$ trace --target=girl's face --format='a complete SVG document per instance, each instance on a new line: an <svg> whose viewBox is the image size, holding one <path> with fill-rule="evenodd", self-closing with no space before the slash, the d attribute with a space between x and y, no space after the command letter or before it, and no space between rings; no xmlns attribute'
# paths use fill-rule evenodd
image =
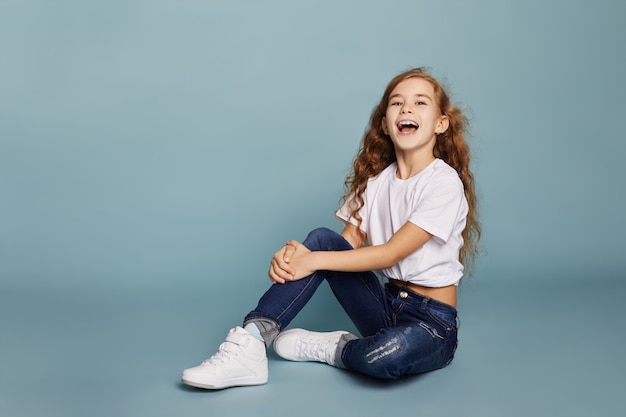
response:
<svg viewBox="0 0 626 417"><path fill-rule="evenodd" d="M399 83L392 91L389 97L389 101L385 116L382 121L382 128L385 134L389 135L394 145L396 152L424 151L432 153L437 134L444 133L448 126L448 118L440 113L433 85L429 82L420 78L409 78Z"/></svg>

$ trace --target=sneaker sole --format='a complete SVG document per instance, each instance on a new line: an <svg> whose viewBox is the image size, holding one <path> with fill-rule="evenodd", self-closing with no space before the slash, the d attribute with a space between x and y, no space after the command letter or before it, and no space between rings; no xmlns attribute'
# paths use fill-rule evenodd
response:
<svg viewBox="0 0 626 417"><path fill-rule="evenodd" d="M187 379L182 378L182 383L193 387L212 390L221 389L240 386L247 386L262 385L268 382L268 378L255 377L257 378L240 378L226 381L222 384L213 384L196 381L194 381Z"/></svg>

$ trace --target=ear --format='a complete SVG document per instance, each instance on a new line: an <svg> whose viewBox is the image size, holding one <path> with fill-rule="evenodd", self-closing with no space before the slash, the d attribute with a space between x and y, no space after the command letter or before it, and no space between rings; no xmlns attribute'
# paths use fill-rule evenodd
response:
<svg viewBox="0 0 626 417"><path fill-rule="evenodd" d="M387 124L386 117L383 117L381 121L381 127L383 131L386 135L389 135Z"/></svg>
<svg viewBox="0 0 626 417"><path fill-rule="evenodd" d="M449 119L446 115L442 115L440 119L435 130L436 135L437 134L441 134L447 131L447 130L449 126Z"/></svg>

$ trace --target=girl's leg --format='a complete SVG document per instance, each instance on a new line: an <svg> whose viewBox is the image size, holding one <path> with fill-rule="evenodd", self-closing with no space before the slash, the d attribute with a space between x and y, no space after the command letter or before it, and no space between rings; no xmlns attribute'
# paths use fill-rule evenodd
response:
<svg viewBox="0 0 626 417"><path fill-rule="evenodd" d="M322 282L327 279L334 293L359 330L367 334L373 334L384 326L385 314L381 313L384 298L384 292L376 276L372 273L340 273L329 271L318 271L310 276L296 281L272 285L261 298L256 308L247 315L244 320L244 326L250 323L255 323L259 328L264 339L269 346L278 333L286 327L308 302ZM338 251L354 249L340 234L325 228L313 230L302 243L311 251Z"/></svg>
<svg viewBox="0 0 626 417"><path fill-rule="evenodd" d="M338 361L339 366L379 378L394 379L406 374L416 374L446 367L453 359L457 344L457 336L456 309L450 306L397 287L388 286L388 300L391 312L392 326L368 337L357 339L344 336L339 345Z"/></svg>
<svg viewBox="0 0 626 417"><path fill-rule="evenodd" d="M386 296L384 288L381 284L379 279L373 272L353 273L349 273L329 272L326 278L335 296L360 333L364 337L373 335L381 330L390 326L390 312L386 300Z"/></svg>
<svg viewBox="0 0 626 417"><path fill-rule="evenodd" d="M332 274L327 271L319 271L299 281L273 285L261 298L256 308L245 317L244 325L253 324L260 332L265 344L252 333L240 327L231 330L219 348L218 352L198 366L184 370L182 378L185 384L208 389L218 389L240 385L256 385L266 383L268 379L268 368L265 350L281 330L285 328L310 299L322 281ZM351 317L356 317L359 323L366 323L362 316L366 313L357 308L359 303L351 303L349 295L350 288L349 283L358 284L352 289L354 298L369 297L376 292L374 282L381 290L375 275L359 274L355 277L347 274L342 277L335 275L330 279L333 289L344 306L352 311ZM327 229L318 229L310 233L303 243L312 251L336 251L352 249L351 245L340 235ZM360 325L359 328L369 330L368 326ZM365 282L369 285L360 285Z"/></svg>
<svg viewBox="0 0 626 417"><path fill-rule="evenodd" d="M289 330L280 334L274 343L274 350L285 359L299 361L320 361L339 367L356 371L379 378L394 379L406 374L416 374L442 368L451 362L456 348L456 310L452 307L406 290L387 285L387 303L390 313L389 326L382 328L374 334L359 338L346 332L321 333L298 329Z"/></svg>

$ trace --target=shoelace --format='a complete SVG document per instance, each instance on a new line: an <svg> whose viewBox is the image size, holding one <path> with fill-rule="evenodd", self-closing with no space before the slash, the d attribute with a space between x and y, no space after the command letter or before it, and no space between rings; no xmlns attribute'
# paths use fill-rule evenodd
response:
<svg viewBox="0 0 626 417"><path fill-rule="evenodd" d="M313 338L311 337L306 339L301 339L297 341L297 347L299 356L310 360L332 364L334 358L330 358L328 347L331 343L329 339Z"/></svg>
<svg viewBox="0 0 626 417"><path fill-rule="evenodd" d="M209 358L203 361L203 365L204 364L213 366L225 363L226 361L231 359L231 355L236 354L236 345L231 342L223 342L219 347L217 352Z"/></svg>

